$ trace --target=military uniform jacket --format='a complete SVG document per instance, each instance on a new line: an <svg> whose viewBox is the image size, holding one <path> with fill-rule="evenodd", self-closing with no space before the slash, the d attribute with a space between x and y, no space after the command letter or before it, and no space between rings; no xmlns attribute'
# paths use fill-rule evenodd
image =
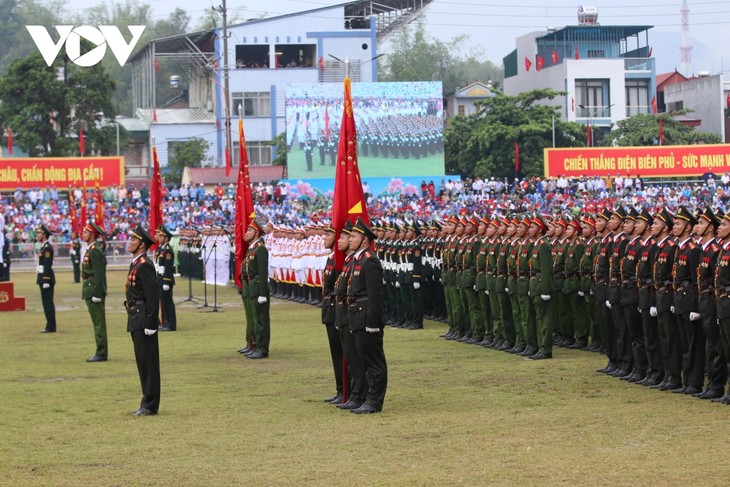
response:
<svg viewBox="0 0 730 487"><path fill-rule="evenodd" d="M714 284L715 290L715 295L717 302L717 319L726 319L730 318L730 242L723 245L718 255L715 271L715 280Z"/></svg>
<svg viewBox="0 0 730 487"><path fill-rule="evenodd" d="M572 242L568 242L566 250L564 253L564 273L565 277L562 290L566 294L577 293L581 288L580 266L585 250L585 245L580 238L576 238Z"/></svg>
<svg viewBox="0 0 730 487"><path fill-rule="evenodd" d="M148 329L156 330L159 326L159 297L155 269L147 254L143 254L131 263L125 285L125 306L128 315L127 332L133 332Z"/></svg>
<svg viewBox="0 0 730 487"><path fill-rule="evenodd" d="M444 240L440 237L435 239L434 243L433 264L433 280L438 281L442 278L443 274L442 267L442 258L444 246Z"/></svg>
<svg viewBox="0 0 730 487"><path fill-rule="evenodd" d="M718 243L714 239L700 247L701 251L700 262L697 272L698 305L701 317L716 315L716 304L714 294L714 280L717 261L717 257L720 251Z"/></svg>
<svg viewBox="0 0 730 487"><path fill-rule="evenodd" d="M107 293L106 272L106 267L107 261L101 246L98 242L93 242L87 249L82 262L81 271L83 280L82 291L82 298L89 301L92 297L101 298L105 297Z"/></svg>
<svg viewBox="0 0 730 487"><path fill-rule="evenodd" d="M488 240L486 250L487 254L486 273L486 289L492 292L497 290L496 283L497 260L499 249L499 243L497 239L493 237L494 238Z"/></svg>
<svg viewBox="0 0 730 487"><path fill-rule="evenodd" d="M622 305L637 305L639 300L638 291L638 278L637 271L642 249L641 236L637 236L628 241L623 256L620 261L621 281L621 296L620 301Z"/></svg>
<svg viewBox="0 0 730 487"><path fill-rule="evenodd" d="M39 285L46 283L55 284L55 275L52 267L53 263L54 253L53 248L49 242L45 241L40 247L38 256L37 279L36 283Z"/></svg>
<svg viewBox="0 0 730 487"><path fill-rule="evenodd" d="M509 254L506 261L507 267L507 286L509 295L516 295L518 291L518 268L519 254L521 246L519 238L514 238L512 242L509 243Z"/></svg>
<svg viewBox="0 0 730 487"><path fill-rule="evenodd" d="M592 291L595 292L593 280L593 276L598 250L598 239L594 236L584 243L584 252L580 259L579 266L579 270L581 283L580 290L587 295Z"/></svg>
<svg viewBox="0 0 730 487"><path fill-rule="evenodd" d="M335 303L335 327L340 328L347 327L349 322L348 312L346 300L347 294L348 280L352 270L353 261L352 256L346 256L342 269L337 275L335 281L333 291L333 299Z"/></svg>
<svg viewBox="0 0 730 487"><path fill-rule="evenodd" d="M672 269L677 246L670 236L656 244L653 278L656 291L656 305L658 313L671 311L673 292L672 285Z"/></svg>
<svg viewBox="0 0 730 487"><path fill-rule="evenodd" d="M551 242L551 253L553 265L552 264L553 284L553 292L562 292L564 277L565 262L564 261L566 245L565 242L556 239L555 241Z"/></svg>
<svg viewBox="0 0 730 487"><path fill-rule="evenodd" d="M624 256L628 241L624 233L622 232L612 237L614 238L609 261L609 286L607 300L614 304L621 302L621 261Z"/></svg>
<svg viewBox="0 0 730 487"><path fill-rule="evenodd" d="M80 258L81 246L79 242L78 241L74 241L71 247L70 256L72 264L79 264L80 262Z"/></svg>
<svg viewBox="0 0 730 487"><path fill-rule="evenodd" d="M336 280L339 274L336 268L335 259L335 254L333 251L327 259L323 273L322 294L322 323L326 325L335 325L335 307L336 301L334 293Z"/></svg>
<svg viewBox="0 0 730 487"><path fill-rule="evenodd" d="M243 296L248 297L269 297L268 276L268 251L262 239L260 238L249 246L246 256L243 261L241 270L242 290Z"/></svg>
<svg viewBox="0 0 730 487"><path fill-rule="evenodd" d="M648 309L655 305L656 299L656 295L653 277L653 267L655 259L655 254L657 249L655 237L649 237L642 241L641 252L637 266L637 272L639 299L639 309L642 310Z"/></svg>
<svg viewBox="0 0 730 487"><path fill-rule="evenodd" d="M462 267L463 269L461 281L461 287L468 289L472 289L475 284L476 274L476 257L479 251L480 239L474 235L466 238L464 244L464 250L462 254Z"/></svg>
<svg viewBox="0 0 730 487"><path fill-rule="evenodd" d="M174 274L174 252L168 243L155 250L154 257L158 286L161 286L165 284L170 285L175 285Z"/></svg>
<svg viewBox="0 0 730 487"><path fill-rule="evenodd" d="M454 280L454 284L459 290L463 285L464 263L464 255L467 251L467 247L468 245L467 241L468 237L463 236L456 241L454 261L455 273Z"/></svg>
<svg viewBox="0 0 730 487"><path fill-rule="evenodd" d="M475 261L476 275L475 285L477 286L477 290L482 291L486 289L487 273L487 258L488 244L486 239L481 239Z"/></svg>
<svg viewBox="0 0 730 487"><path fill-rule="evenodd" d="M535 241L533 246L529 263L530 276L529 287L529 293L533 299L542 295L550 295L553 289L552 274L552 267L553 263L550 244L543 235Z"/></svg>
<svg viewBox="0 0 730 487"><path fill-rule="evenodd" d="M534 243L529 238L525 238L520 244L518 253L517 268L517 293L524 296L528 295L530 288L531 267L530 262L534 246Z"/></svg>
<svg viewBox="0 0 730 487"><path fill-rule="evenodd" d="M598 246L598 252L596 258L594 269L594 283L600 286L607 286L610 270L610 265L613 242L612 235L609 233L600 239Z"/></svg>
<svg viewBox="0 0 730 487"><path fill-rule="evenodd" d="M498 293L502 292L503 293L508 286L507 281L507 263L510 247L510 243L506 237L502 241L498 243L495 271L495 289Z"/></svg>
<svg viewBox="0 0 730 487"><path fill-rule="evenodd" d="M347 285L347 293L349 328L353 331L362 330L366 328L382 328L384 320L384 314L382 296L382 269L381 264L374 252L366 248L353 257L352 266Z"/></svg>
<svg viewBox="0 0 730 487"><path fill-rule="evenodd" d="M423 277L425 281L433 281L434 270L433 265L434 267L435 241L436 240L430 237L422 240L422 247Z"/></svg>
<svg viewBox="0 0 730 487"><path fill-rule="evenodd" d="M444 243L444 249L442 253L442 266L443 284L445 285L456 286L456 252L458 240L455 236L448 236Z"/></svg>
<svg viewBox="0 0 730 487"><path fill-rule="evenodd" d="M686 240L678 244L673 267L673 277L674 299L673 303L676 315L693 312L699 312L696 290L697 282L697 272L699 265L701 251L691 236Z"/></svg>

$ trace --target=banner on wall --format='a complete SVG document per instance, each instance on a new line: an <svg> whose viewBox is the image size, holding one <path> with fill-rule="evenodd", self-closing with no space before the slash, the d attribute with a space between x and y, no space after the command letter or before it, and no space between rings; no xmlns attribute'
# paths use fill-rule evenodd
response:
<svg viewBox="0 0 730 487"><path fill-rule="evenodd" d="M59 188L70 187L92 186L97 183L101 187L124 185L124 157L77 157L75 158L20 158L0 159L0 191L7 191L19 188L25 190L38 187L53 186Z"/></svg>
<svg viewBox="0 0 730 487"><path fill-rule="evenodd" d="M645 177L685 177L700 176L708 172L719 173L730 171L730 144L714 144L709 145L660 146L632 147L550 148L544 150L544 169L545 177L557 177L604 176L617 174Z"/></svg>

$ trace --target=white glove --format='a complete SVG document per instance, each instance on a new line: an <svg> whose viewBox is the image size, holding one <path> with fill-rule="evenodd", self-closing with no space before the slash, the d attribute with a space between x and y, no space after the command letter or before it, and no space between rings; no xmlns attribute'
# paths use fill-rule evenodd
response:
<svg viewBox="0 0 730 487"><path fill-rule="evenodd" d="M612 306L609 300L607 300L606 299L605 304L608 309L612 309Z"/></svg>
<svg viewBox="0 0 730 487"><path fill-rule="evenodd" d="M145 335L150 336L154 335L159 330L153 329L146 329L145 327L144 331Z"/></svg>
<svg viewBox="0 0 730 487"><path fill-rule="evenodd" d="M657 308L653 306L651 307L650 308L650 316L655 317L657 316Z"/></svg>
<svg viewBox="0 0 730 487"><path fill-rule="evenodd" d="M489 293L489 290L485 290L485 293L488 297Z"/></svg>
<svg viewBox="0 0 730 487"><path fill-rule="evenodd" d="M50 284L48 283L43 283L42 286L43 289L47 289L50 288Z"/></svg>
<svg viewBox="0 0 730 487"><path fill-rule="evenodd" d="M670 312L673 313L675 312L675 308L674 306L670 306Z"/></svg>
<svg viewBox="0 0 730 487"><path fill-rule="evenodd" d="M382 281L383 285L386 285L386 281L384 278Z"/></svg>
<svg viewBox="0 0 730 487"><path fill-rule="evenodd" d="M700 319L700 314L695 312L690 312L689 317L690 321L696 321Z"/></svg>
<svg viewBox="0 0 730 487"><path fill-rule="evenodd" d="M94 303L101 303L102 301L102 299L101 298L93 297L92 296L91 301Z"/></svg>
<svg viewBox="0 0 730 487"><path fill-rule="evenodd" d="M443 282L442 278L439 278L439 282L442 283Z"/></svg>
<svg viewBox="0 0 730 487"><path fill-rule="evenodd" d="M550 295L543 295L541 294L540 296L543 301L548 301L552 298L551 297Z"/></svg>
<svg viewBox="0 0 730 487"><path fill-rule="evenodd" d="M259 296L257 299L258 304L263 304L267 302L267 297L263 296Z"/></svg>
<svg viewBox="0 0 730 487"><path fill-rule="evenodd" d="M531 297L531 293L529 290L527 294L528 294L528 297Z"/></svg>
<svg viewBox="0 0 730 487"><path fill-rule="evenodd" d="M162 285L163 291L168 291L170 290L170 286L166 284Z"/></svg>
<svg viewBox="0 0 730 487"><path fill-rule="evenodd" d="M475 284L473 287L474 292L475 291L477 291L477 287Z"/></svg>
<svg viewBox="0 0 730 487"><path fill-rule="evenodd" d="M44 271L44 266L42 265L38 265L37 268L37 272L38 274L42 274Z"/></svg>
<svg viewBox="0 0 730 487"><path fill-rule="evenodd" d="M400 288L401 286L400 287L400 282L396 281L395 286L396 288Z"/></svg>
<svg viewBox="0 0 730 487"><path fill-rule="evenodd" d="M380 328L372 328L366 327L365 330L366 332L371 333L378 333L380 332Z"/></svg>
<svg viewBox="0 0 730 487"><path fill-rule="evenodd" d="M595 292L592 290L589 291L589 292L591 296L595 295Z"/></svg>
<svg viewBox="0 0 730 487"><path fill-rule="evenodd" d="M418 282L414 282L413 284L413 288L417 290L420 289L420 283Z"/></svg>
<svg viewBox="0 0 730 487"><path fill-rule="evenodd" d="M578 296L583 297L585 296L585 293L582 291L578 291Z"/></svg>
<svg viewBox="0 0 730 487"><path fill-rule="evenodd" d="M506 294L507 293L509 292L509 288L506 287L505 290Z"/></svg>

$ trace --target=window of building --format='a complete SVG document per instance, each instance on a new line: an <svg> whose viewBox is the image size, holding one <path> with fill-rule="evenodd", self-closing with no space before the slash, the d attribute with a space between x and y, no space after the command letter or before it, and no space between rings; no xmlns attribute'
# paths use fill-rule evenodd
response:
<svg viewBox="0 0 730 487"><path fill-rule="evenodd" d="M246 149L250 166L251 165L263 166L266 165L271 165L273 157L272 142L268 141L246 141ZM232 148L233 164L238 166L239 160L239 145L238 141L232 141Z"/></svg>
<svg viewBox="0 0 730 487"><path fill-rule="evenodd" d="M637 114L647 113L651 113L651 108L649 98L649 81L645 79L631 79L625 81L626 91L626 116L630 117Z"/></svg>
<svg viewBox="0 0 730 487"><path fill-rule="evenodd" d="M317 67L316 56L316 45L312 44L276 44L275 49L278 68Z"/></svg>
<svg viewBox="0 0 730 487"><path fill-rule="evenodd" d="M235 66L236 69L251 68L269 68L269 45L236 45L235 50L236 57Z"/></svg>
<svg viewBox="0 0 730 487"><path fill-rule="evenodd" d="M609 96L609 80L595 79L575 79L575 94L576 116L580 118L609 118L611 115L611 110Z"/></svg>
<svg viewBox="0 0 730 487"><path fill-rule="evenodd" d="M271 103L270 92L232 92L231 115L234 118L239 116L239 106L243 111L242 115L245 117L266 117L271 115Z"/></svg>
<svg viewBox="0 0 730 487"><path fill-rule="evenodd" d="M460 104L458 106L458 115L460 116L464 116L466 115L466 111L465 106L466 105Z"/></svg>
<svg viewBox="0 0 730 487"><path fill-rule="evenodd" d="M604 58L605 56L605 51L603 50L588 50L588 58Z"/></svg>
<svg viewBox="0 0 730 487"><path fill-rule="evenodd" d="M680 101L672 102L668 103L667 108L667 112L672 112L676 111L683 110L683 102L681 99Z"/></svg>

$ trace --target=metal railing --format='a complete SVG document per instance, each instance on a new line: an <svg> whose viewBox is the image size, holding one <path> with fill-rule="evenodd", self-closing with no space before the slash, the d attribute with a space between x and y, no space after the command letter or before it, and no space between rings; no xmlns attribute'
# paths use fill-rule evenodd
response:
<svg viewBox="0 0 730 487"><path fill-rule="evenodd" d="M17 271L34 270L37 264L37 259L38 249L40 245L36 243L20 243L18 244L10 244L11 267L13 271ZM105 253L107 257L107 266L111 268L122 268L128 266L131 260L130 256L126 251L127 241L110 241L106 243ZM51 242L54 249L54 260L53 265L54 269L72 269L71 252L72 245L70 242L64 243L55 243Z"/></svg>

